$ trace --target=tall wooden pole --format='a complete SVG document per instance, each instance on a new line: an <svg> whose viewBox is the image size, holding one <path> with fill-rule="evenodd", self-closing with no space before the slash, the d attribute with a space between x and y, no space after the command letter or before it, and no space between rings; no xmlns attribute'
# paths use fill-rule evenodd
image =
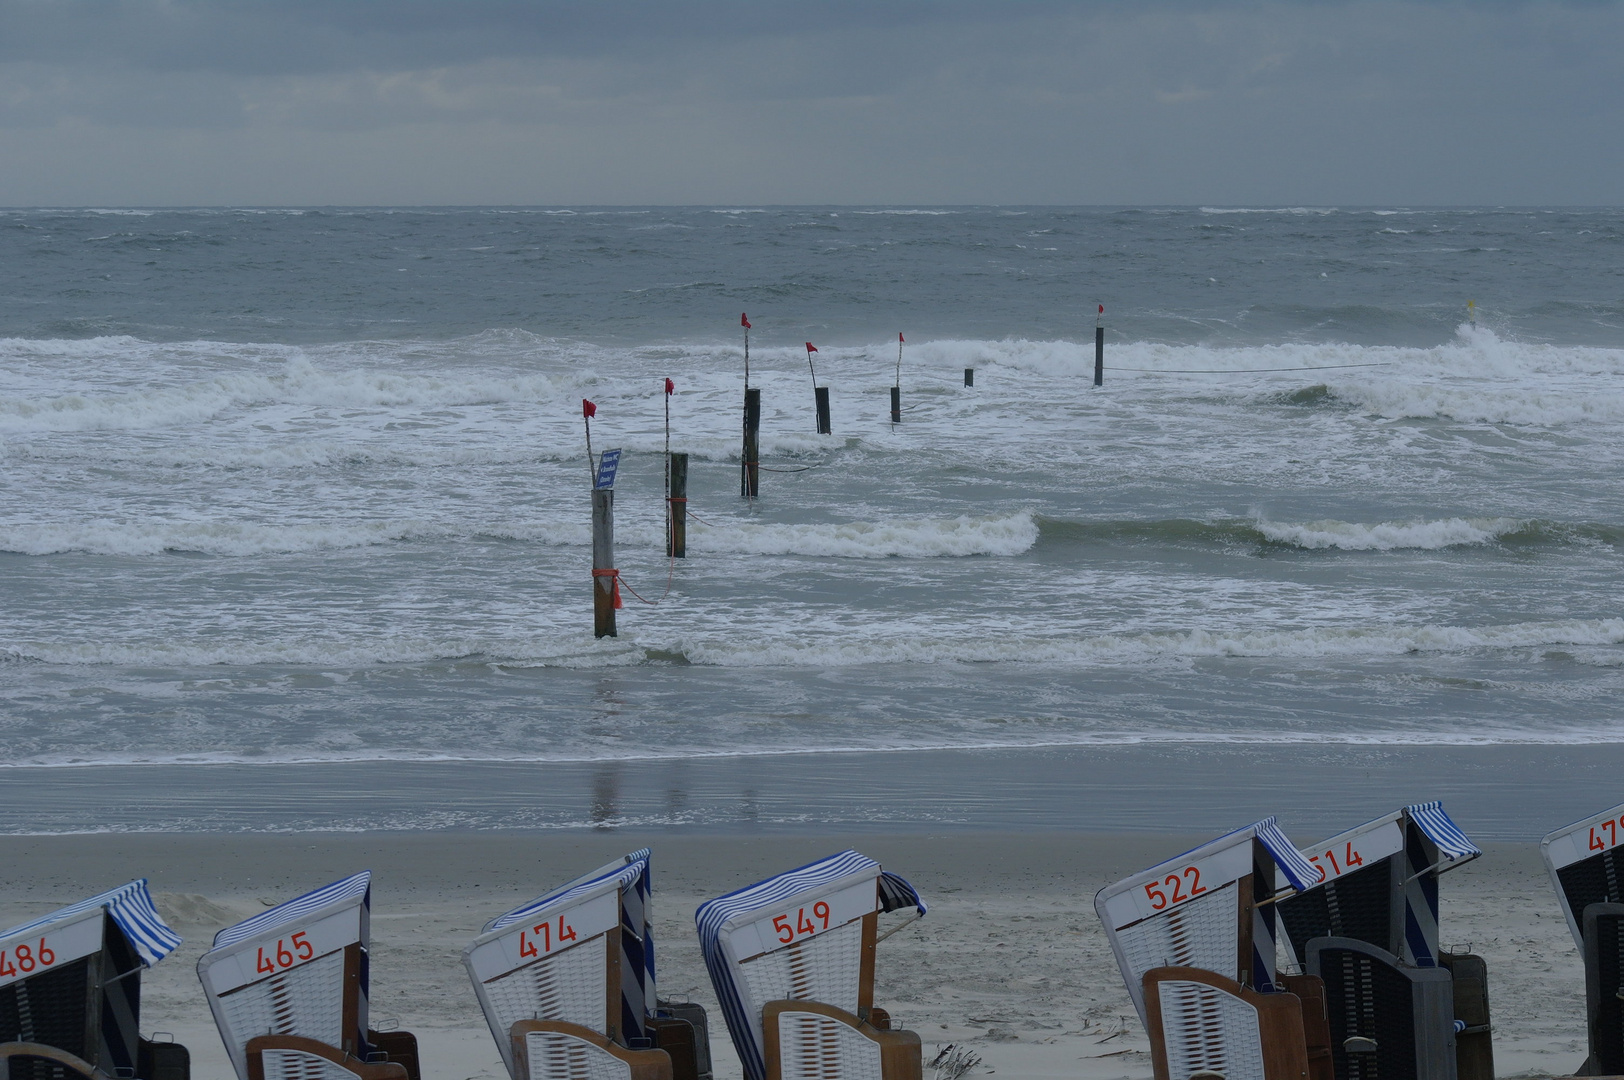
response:
<svg viewBox="0 0 1624 1080"><path fill-rule="evenodd" d="M744 413L744 428L741 467L741 496L752 499L759 496L759 432L761 413L761 393L759 389L747 388L745 392Z"/></svg>
<svg viewBox="0 0 1624 1080"><path fill-rule="evenodd" d="M759 462L760 391L751 389L749 382L749 332L751 324L746 313L741 313L741 325L744 330L744 402L742 416L743 437L741 451L741 497L752 499L758 496Z"/></svg>
<svg viewBox="0 0 1624 1080"><path fill-rule="evenodd" d="M669 510L668 557L685 558L686 538L686 489L688 470L688 453L668 453L669 490L668 503Z"/></svg>
<svg viewBox="0 0 1624 1080"><path fill-rule="evenodd" d="M613 489L594 487L592 491L592 529L594 620L594 637L617 636L616 617L616 602L618 598L618 572L614 567Z"/></svg>
<svg viewBox="0 0 1624 1080"><path fill-rule="evenodd" d="M893 425L899 424L901 420L900 383L900 371L902 360L904 338L900 331L898 335L899 346L894 385L891 391L891 421Z"/></svg>
<svg viewBox="0 0 1624 1080"><path fill-rule="evenodd" d="M829 406L829 391L827 387L819 387L816 380L815 367L811 356L819 350L808 340L805 345L814 392L815 404L815 423L818 434L829 434L831 430Z"/></svg>
<svg viewBox="0 0 1624 1080"><path fill-rule="evenodd" d="M1095 359L1094 386L1103 386L1104 356L1103 304L1099 304L1095 332Z"/></svg>

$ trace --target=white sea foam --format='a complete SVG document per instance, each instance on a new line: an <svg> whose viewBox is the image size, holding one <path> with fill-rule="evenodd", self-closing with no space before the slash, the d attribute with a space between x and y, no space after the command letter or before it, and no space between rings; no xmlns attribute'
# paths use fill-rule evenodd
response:
<svg viewBox="0 0 1624 1080"><path fill-rule="evenodd" d="M1014 556L1029 550L1038 539L1038 527L1032 513L1020 513L1001 517L979 518L967 516L927 520L923 519L833 524L731 524L717 529L695 524L691 531L691 545L696 552L725 552L771 555L796 555L850 558L996 556Z"/></svg>
<svg viewBox="0 0 1624 1080"><path fill-rule="evenodd" d="M399 542L456 540L482 536L556 546L585 546L591 543L590 525L584 520L567 521L519 520L485 522L398 520L280 524L218 520L94 521L0 525L0 551L36 556L71 552L144 557L167 552L191 552L230 557L362 547ZM718 521L714 527L692 522L688 545L697 555L709 552L845 558L1011 556L1027 551L1037 540L1038 528L1031 513L990 518L967 517L831 524L761 524ZM617 528L617 539L627 548L664 546L661 528L630 520Z"/></svg>
<svg viewBox="0 0 1624 1080"><path fill-rule="evenodd" d="M1447 519L1363 524L1328 519L1298 524L1257 520L1254 526L1270 541L1311 549L1338 549L1354 551L1409 549L1435 550L1454 546L1490 543L1500 536L1526 527L1527 521L1510 518L1488 518L1468 519L1456 517Z"/></svg>
<svg viewBox="0 0 1624 1080"><path fill-rule="evenodd" d="M1334 214L1338 212L1337 208L1327 207L1244 208L1229 208L1204 206L1199 208L1201 213L1222 215L1235 214L1284 214L1306 216L1310 215L1323 216Z"/></svg>
<svg viewBox="0 0 1624 1080"><path fill-rule="evenodd" d="M545 402L560 397L562 386L576 383L543 375L503 377L438 377L359 369L327 371L299 358L275 374L246 373L221 376L181 386L148 392L94 396L72 394L40 399L0 398L0 433L156 428L205 422L232 409L260 403L282 402L330 408L375 408L409 406L452 406L511 401Z"/></svg>
<svg viewBox="0 0 1624 1080"><path fill-rule="evenodd" d="M1298 630L1225 632L1208 630L1162 633L1040 637L1017 635L966 638L923 635L879 639L759 638L745 643L733 640L684 642L680 650L692 663L731 667L829 667L901 663L983 662L1124 665L1230 657L1298 659L1333 659L1561 645L1613 645L1624 643L1624 619L1558 620L1480 627L1422 625L1396 626L1320 627Z"/></svg>
<svg viewBox="0 0 1624 1080"><path fill-rule="evenodd" d="M977 636L753 633L745 637L702 634L667 641L653 630L595 643L583 633L530 637L347 636L332 639L307 635L273 640L181 639L135 642L0 641L0 661L57 665L178 666L314 665L328 671L377 665L474 661L512 667L594 667L635 665L679 656L691 664L730 668L822 668L896 664L989 663L1137 666L1225 658L1297 660L1374 658L1409 654L1624 644L1624 619L1573 619L1474 627L1434 625L1361 626L1224 632L1207 629L1160 633L1073 635L982 634Z"/></svg>
<svg viewBox="0 0 1624 1080"><path fill-rule="evenodd" d="M224 520L208 521L131 521L95 520L69 523L0 525L0 551L36 556L73 552L121 556L147 556L170 552L190 552L229 557L281 554L361 547L398 542L486 536L560 546L583 546L590 543L590 527L586 522L479 524L396 520L275 525Z"/></svg>

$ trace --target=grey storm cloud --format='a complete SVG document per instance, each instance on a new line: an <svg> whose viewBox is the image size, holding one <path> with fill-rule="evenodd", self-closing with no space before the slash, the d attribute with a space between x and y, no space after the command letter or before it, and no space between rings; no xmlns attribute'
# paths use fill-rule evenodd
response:
<svg viewBox="0 0 1624 1080"><path fill-rule="evenodd" d="M376 1L194 3L175 0L0 0L0 204L840 203L1619 203L1624 9L1613 3L828 2L808 3L593 2L571 3Z"/></svg>

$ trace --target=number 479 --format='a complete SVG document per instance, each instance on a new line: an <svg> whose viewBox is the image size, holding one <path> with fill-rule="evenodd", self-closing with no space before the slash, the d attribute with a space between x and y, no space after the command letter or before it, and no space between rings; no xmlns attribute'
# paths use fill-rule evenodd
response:
<svg viewBox="0 0 1624 1080"><path fill-rule="evenodd" d="M1617 845L1617 822L1610 819L1590 828L1588 850L1595 851L1606 849ZM1598 829L1606 830L1607 835L1605 843L1598 834Z"/></svg>

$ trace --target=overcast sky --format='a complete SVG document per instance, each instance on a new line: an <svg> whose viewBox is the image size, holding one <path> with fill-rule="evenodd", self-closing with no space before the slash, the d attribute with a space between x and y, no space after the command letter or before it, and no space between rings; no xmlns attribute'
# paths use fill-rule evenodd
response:
<svg viewBox="0 0 1624 1080"><path fill-rule="evenodd" d="M893 0L777 2L477 0L0 0L0 205L622 204L1620 204L1624 174L1624 3L1290 3Z"/></svg>

